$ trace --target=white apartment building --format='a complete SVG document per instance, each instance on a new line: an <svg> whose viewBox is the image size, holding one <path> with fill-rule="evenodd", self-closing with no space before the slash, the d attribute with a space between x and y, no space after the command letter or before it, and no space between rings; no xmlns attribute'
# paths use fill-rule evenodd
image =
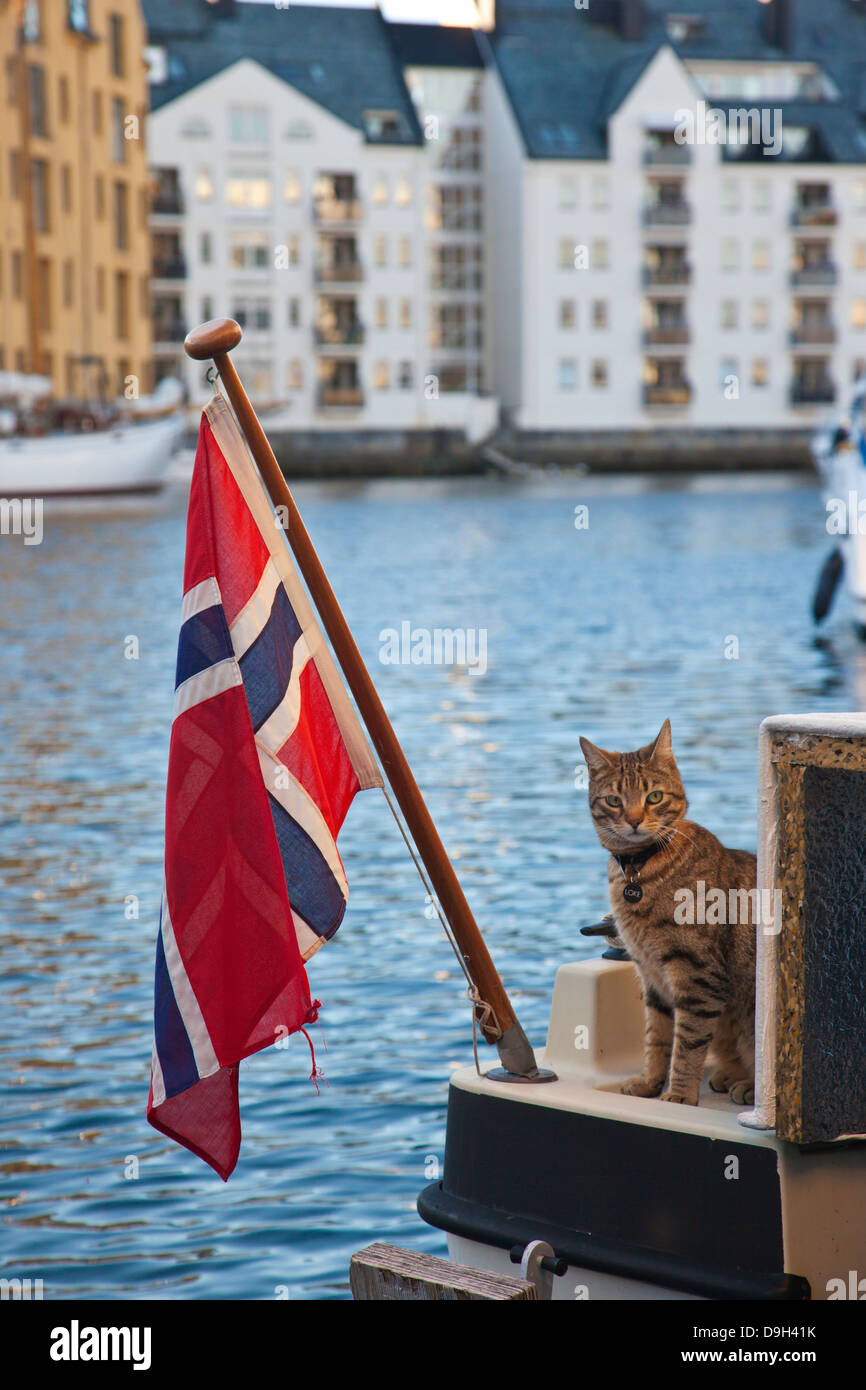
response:
<svg viewBox="0 0 866 1390"><path fill-rule="evenodd" d="M803 0L691 0L685 14L668 0L488 0L476 31L387 23L377 11L248 5L234 0L143 0L152 42L150 157L160 187L154 207L156 351L160 372L182 370L196 400L205 394L200 367L182 359L182 332L207 317L229 314L245 325L238 363L258 400L289 401L291 428L302 430L464 430L471 440L492 433L499 419L524 436L714 431L782 432L810 427L866 368L866 5L824 0L819 12Z"/></svg>

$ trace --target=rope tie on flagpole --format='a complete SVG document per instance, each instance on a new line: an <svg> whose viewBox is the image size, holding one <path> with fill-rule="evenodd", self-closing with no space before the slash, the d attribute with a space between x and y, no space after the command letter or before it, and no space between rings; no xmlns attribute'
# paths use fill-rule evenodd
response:
<svg viewBox="0 0 866 1390"><path fill-rule="evenodd" d="M432 905L463 972L467 982L467 996L472 1003L473 1035L473 1043L476 1071L481 1076L477 1046L477 1028L480 1021L482 1029L492 1021L501 1037L501 1030L491 1005L482 999L467 967L465 959L460 952L449 923L443 912L413 845L383 782L382 788L385 798ZM480 1010L481 1014L480 1020L478 1014Z"/></svg>

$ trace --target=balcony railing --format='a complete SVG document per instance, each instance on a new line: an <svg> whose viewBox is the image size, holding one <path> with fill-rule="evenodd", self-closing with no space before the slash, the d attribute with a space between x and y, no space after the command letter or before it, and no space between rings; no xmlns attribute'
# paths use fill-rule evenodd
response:
<svg viewBox="0 0 866 1390"><path fill-rule="evenodd" d="M184 321L178 320L166 322L154 322L154 343L172 343L181 342L185 339L187 331Z"/></svg>
<svg viewBox="0 0 866 1390"><path fill-rule="evenodd" d="M320 386L317 395L317 403L320 408L343 408L347 407L356 408L363 406L364 402L364 394L361 387L342 387Z"/></svg>
<svg viewBox="0 0 866 1390"><path fill-rule="evenodd" d="M827 381L813 384L799 382L794 382L790 389L790 401L792 405L810 404L830 404L834 402L836 397L836 388L832 382Z"/></svg>
<svg viewBox="0 0 866 1390"><path fill-rule="evenodd" d="M644 266L642 272L643 286L650 288L656 286L674 287L681 286L688 286L691 282L692 269L686 262L678 265L663 265L656 267Z"/></svg>
<svg viewBox="0 0 866 1390"><path fill-rule="evenodd" d="M314 326L314 340L316 344L325 345L362 345L365 337L365 327L360 321L346 325L322 326Z"/></svg>
<svg viewBox="0 0 866 1390"><path fill-rule="evenodd" d="M819 323L817 324L801 324L793 328L790 333L790 344L795 345L826 345L833 344L836 340L836 331L833 323Z"/></svg>
<svg viewBox="0 0 866 1390"><path fill-rule="evenodd" d="M837 266L829 262L823 265L804 267L790 271L790 282L791 286L831 286L836 284L838 275Z"/></svg>
<svg viewBox="0 0 866 1390"><path fill-rule="evenodd" d="M314 217L317 222L333 222L337 223L356 222L362 218L362 202L358 199L321 198L314 200L313 208Z"/></svg>
<svg viewBox="0 0 866 1390"><path fill-rule="evenodd" d="M645 385L643 389L644 405L649 407L656 406L683 406L688 404L691 398L692 390L691 385L685 381L675 385Z"/></svg>
<svg viewBox="0 0 866 1390"><path fill-rule="evenodd" d="M152 203L152 211L157 214L174 215L182 215L185 211L185 202L179 191L174 192L162 191L155 194Z"/></svg>
<svg viewBox="0 0 866 1390"><path fill-rule="evenodd" d="M691 148L686 144L674 144L667 145L646 147L643 152L643 162L644 166L686 165L691 162Z"/></svg>
<svg viewBox="0 0 866 1390"><path fill-rule="evenodd" d="M685 323L674 325L656 325L644 330L644 344L648 346L663 345L685 345L689 343L690 337L689 326Z"/></svg>
<svg viewBox="0 0 866 1390"><path fill-rule="evenodd" d="M320 283L348 283L361 281L363 277L363 269L360 261L352 261L351 262L324 264L317 264L315 268L315 280Z"/></svg>
<svg viewBox="0 0 866 1390"><path fill-rule="evenodd" d="M689 224L691 220L691 206L685 202L680 203L656 204L646 206L643 215L644 225L656 227L661 226L681 226Z"/></svg>
<svg viewBox="0 0 866 1390"><path fill-rule="evenodd" d="M830 202L806 205L796 205L793 209L790 216L790 226L807 227L816 226L820 227L835 226L837 222L837 210Z"/></svg>
<svg viewBox="0 0 866 1390"><path fill-rule="evenodd" d="M187 270L185 257L181 256L176 257L154 258L152 269L153 277L157 279L182 279L186 277Z"/></svg>

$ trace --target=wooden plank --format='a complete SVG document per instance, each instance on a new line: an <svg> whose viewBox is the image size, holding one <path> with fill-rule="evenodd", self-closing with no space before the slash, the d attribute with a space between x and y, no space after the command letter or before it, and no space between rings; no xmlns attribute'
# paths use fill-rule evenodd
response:
<svg viewBox="0 0 866 1390"><path fill-rule="evenodd" d="M518 1278L455 1264L434 1256L382 1243L375 1243L352 1255L350 1267L350 1284L355 1301L452 1301L485 1300L538 1301L535 1284Z"/></svg>

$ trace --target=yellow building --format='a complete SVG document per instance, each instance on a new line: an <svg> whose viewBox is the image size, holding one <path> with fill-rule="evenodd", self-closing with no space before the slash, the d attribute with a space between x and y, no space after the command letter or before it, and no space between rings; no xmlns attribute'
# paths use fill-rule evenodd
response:
<svg viewBox="0 0 866 1390"><path fill-rule="evenodd" d="M149 188L145 135L148 89L144 58L145 31L139 0L0 0L0 370L40 372L52 378L56 396L120 395L128 378L127 394L149 390L151 366Z"/></svg>

